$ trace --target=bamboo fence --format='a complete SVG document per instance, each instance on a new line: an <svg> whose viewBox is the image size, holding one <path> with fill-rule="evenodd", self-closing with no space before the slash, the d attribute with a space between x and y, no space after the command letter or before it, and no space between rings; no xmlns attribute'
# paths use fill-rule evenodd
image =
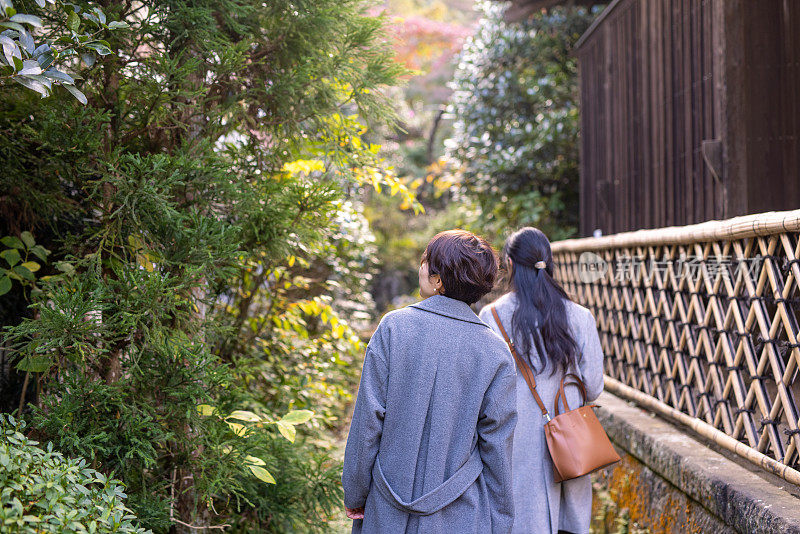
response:
<svg viewBox="0 0 800 534"><path fill-rule="evenodd" d="M606 389L689 426L708 439L795 484L800 484L800 418L797 400L800 396L800 326L800 210L771 212L687 226L635 231L602 237L568 240L552 243L556 277L575 300L590 309L596 318L605 356Z"/></svg>

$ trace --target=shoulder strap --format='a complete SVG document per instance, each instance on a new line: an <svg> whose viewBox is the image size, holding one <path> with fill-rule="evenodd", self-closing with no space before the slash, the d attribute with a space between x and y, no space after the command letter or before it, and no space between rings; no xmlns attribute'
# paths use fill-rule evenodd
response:
<svg viewBox="0 0 800 534"><path fill-rule="evenodd" d="M520 358L513 343L509 337L493 304L490 309L503 337L505 340L528 386L544 417L549 421L550 417L544 404L536 390L536 382L529 365Z"/></svg>

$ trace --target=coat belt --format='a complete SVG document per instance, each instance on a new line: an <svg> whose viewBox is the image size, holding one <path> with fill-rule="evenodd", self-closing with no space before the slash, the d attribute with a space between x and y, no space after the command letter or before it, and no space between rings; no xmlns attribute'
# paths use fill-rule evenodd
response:
<svg viewBox="0 0 800 534"><path fill-rule="evenodd" d="M376 458L373 480L379 491L389 502L394 507L404 512L423 516L433 514L451 503L459 497L469 488L482 472L483 466L478 447L475 446L466 462L449 478L440 485L429 492L410 502L406 502L398 496L388 483L381 468L378 458Z"/></svg>

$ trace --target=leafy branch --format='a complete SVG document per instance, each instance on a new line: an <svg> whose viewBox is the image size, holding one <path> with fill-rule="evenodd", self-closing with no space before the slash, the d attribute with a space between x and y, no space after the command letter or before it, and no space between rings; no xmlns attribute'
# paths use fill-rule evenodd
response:
<svg viewBox="0 0 800 534"><path fill-rule="evenodd" d="M46 97L50 95L54 85L64 87L83 104L87 104L87 98L76 86L76 77L63 70L78 57L90 67L96 60L96 55L105 56L113 53L108 42L100 38L106 31L127 28L128 24L122 21L108 21L103 11L98 6L82 10L80 6L64 3L57 0L35 0L40 9L45 9L50 4L50 10L60 14L60 24L50 27L37 15L17 12L10 0L0 0L0 27L6 28L0 35L2 50L0 57L0 82L11 80ZM34 32L45 32L49 35L42 39L34 39Z"/></svg>

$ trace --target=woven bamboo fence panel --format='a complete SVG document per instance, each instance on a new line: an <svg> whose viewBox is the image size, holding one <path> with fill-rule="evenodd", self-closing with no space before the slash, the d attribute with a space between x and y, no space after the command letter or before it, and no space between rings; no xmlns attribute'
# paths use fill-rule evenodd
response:
<svg viewBox="0 0 800 534"><path fill-rule="evenodd" d="M751 456L765 459L772 471L782 475L774 465L784 466L796 481L800 464L800 440L799 419L800 379L798 375L800 352L800 210L767 213L687 226L637 231L596 238L566 240L552 243L556 277L572 298L594 312L605 354L605 374L615 382L642 392L669 409L673 409L723 433L746 445Z"/></svg>

